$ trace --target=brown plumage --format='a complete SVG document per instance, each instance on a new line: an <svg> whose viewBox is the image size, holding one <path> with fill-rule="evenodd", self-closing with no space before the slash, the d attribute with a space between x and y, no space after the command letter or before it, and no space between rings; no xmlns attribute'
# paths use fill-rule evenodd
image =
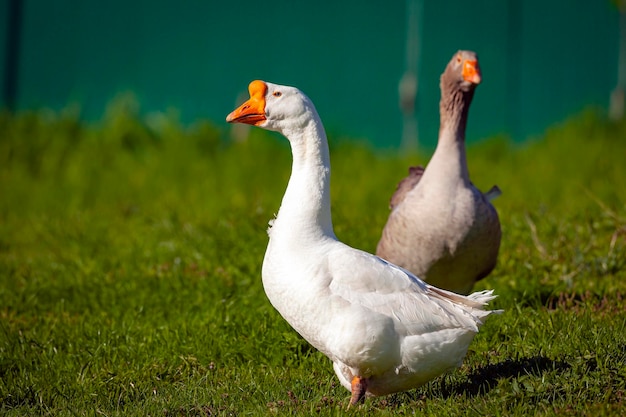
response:
<svg viewBox="0 0 626 417"><path fill-rule="evenodd" d="M482 81L476 53L469 51L459 51L452 58L441 77L440 126L438 145L427 167L410 167L408 176L400 182L390 204L392 210L377 247L377 255L412 272L433 285L459 293L468 294L475 282L488 275L495 266L500 245L501 231L497 213L490 201L501 193L496 185L485 195L470 182L465 151L465 131L470 104L476 87Z"/></svg>

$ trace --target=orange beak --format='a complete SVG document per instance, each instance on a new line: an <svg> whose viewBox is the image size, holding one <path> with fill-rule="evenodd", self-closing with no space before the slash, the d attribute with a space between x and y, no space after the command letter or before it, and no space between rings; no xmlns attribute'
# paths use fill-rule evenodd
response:
<svg viewBox="0 0 626 417"><path fill-rule="evenodd" d="M481 81L481 74L479 66L477 60L466 60L463 64L462 77L463 75L464 80L470 82L474 84L479 84Z"/></svg>
<svg viewBox="0 0 626 417"><path fill-rule="evenodd" d="M243 123L257 126L266 120L265 113L265 95L267 91L267 86L263 81L255 80L250 83L248 88L250 96L250 99L245 102L226 117L226 121L230 123Z"/></svg>

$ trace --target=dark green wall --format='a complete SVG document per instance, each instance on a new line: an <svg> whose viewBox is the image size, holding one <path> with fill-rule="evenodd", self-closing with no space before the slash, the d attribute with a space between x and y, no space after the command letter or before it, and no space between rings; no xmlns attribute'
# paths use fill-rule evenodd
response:
<svg viewBox="0 0 626 417"><path fill-rule="evenodd" d="M81 102L85 118L99 120L107 104L119 91L134 91L146 112L178 108L185 123L204 116L221 124L251 80L256 78L301 87L314 101L330 132L366 138L377 145L396 148L400 142L402 118L398 108L398 81L404 70L406 7L405 1L364 1L272 2L152 1L27 0L23 2L17 98L18 108L50 107L61 108L72 102ZM520 140L589 105L607 106L610 91L616 82L618 15L607 0L579 0L471 1L424 2L418 103L421 143L432 146L436 140L438 121L438 77L448 60L457 49L474 49L479 53L484 79L476 94L468 128L468 139L474 140L498 133L508 133ZM5 20L8 0L0 0L0 12ZM2 52L5 56L6 33L2 33Z"/></svg>

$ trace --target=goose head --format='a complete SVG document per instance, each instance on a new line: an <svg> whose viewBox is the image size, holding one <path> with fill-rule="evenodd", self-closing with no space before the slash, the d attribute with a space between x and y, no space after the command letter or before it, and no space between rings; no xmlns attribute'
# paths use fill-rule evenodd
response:
<svg viewBox="0 0 626 417"><path fill-rule="evenodd" d="M476 86L480 83L482 78L477 55L474 51L461 50L456 53L448 64L441 78L442 89L447 86L460 90L467 93L473 91Z"/></svg>
<svg viewBox="0 0 626 417"><path fill-rule="evenodd" d="M250 83L248 87L250 98L227 116L226 121L230 123L242 123L257 126L268 130L277 131L288 137L290 131L301 129L309 123L312 119L317 118L317 113L310 99L298 89L294 87L278 85L256 79Z"/></svg>

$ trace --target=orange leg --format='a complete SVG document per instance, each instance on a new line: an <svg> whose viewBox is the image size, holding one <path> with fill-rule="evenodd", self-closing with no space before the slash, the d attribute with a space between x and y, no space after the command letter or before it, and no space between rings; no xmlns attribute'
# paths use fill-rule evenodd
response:
<svg viewBox="0 0 626 417"><path fill-rule="evenodd" d="M364 401L365 396L367 388L367 379L358 376L354 376L351 382L351 393L350 406Z"/></svg>

